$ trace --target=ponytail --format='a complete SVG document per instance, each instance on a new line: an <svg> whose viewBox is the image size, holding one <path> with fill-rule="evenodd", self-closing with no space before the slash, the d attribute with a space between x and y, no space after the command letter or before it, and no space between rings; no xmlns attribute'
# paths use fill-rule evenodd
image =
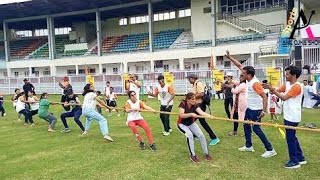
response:
<svg viewBox="0 0 320 180"><path fill-rule="evenodd" d="M88 93L90 92L94 92L94 90L90 89L91 84L86 84L84 88L84 90L82 94L84 96Z"/></svg>
<svg viewBox="0 0 320 180"><path fill-rule="evenodd" d="M42 93L40 97L40 100L45 98L43 97L45 96L49 93Z"/></svg>

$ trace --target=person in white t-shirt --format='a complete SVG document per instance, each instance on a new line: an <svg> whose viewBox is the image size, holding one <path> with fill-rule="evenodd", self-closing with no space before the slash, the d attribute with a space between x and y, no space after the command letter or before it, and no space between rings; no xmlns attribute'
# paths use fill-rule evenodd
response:
<svg viewBox="0 0 320 180"><path fill-rule="evenodd" d="M155 92L155 93L150 92L149 95L155 97L157 97L159 94L159 99L161 104L160 109L160 111L171 112L173 104L173 100L175 96L174 92L173 87L166 84L165 84L163 75L161 75L158 77L158 81L159 85L156 87ZM164 130L163 135L166 136L171 135L169 134L173 131L172 130L170 126L170 115L168 114L160 114L160 118L163 124Z"/></svg>
<svg viewBox="0 0 320 180"><path fill-rule="evenodd" d="M17 101L17 97L20 93L20 89L15 89L15 94L12 96L11 101L12 99L14 109L16 109L18 99ZM20 119L22 114L20 113L18 113L18 120L16 121L20 122L22 120Z"/></svg>
<svg viewBox="0 0 320 180"><path fill-rule="evenodd" d="M37 114L38 114L39 106L39 100L34 91L29 91L28 94L28 101L30 105L31 115L33 116Z"/></svg>
<svg viewBox="0 0 320 180"><path fill-rule="evenodd" d="M130 91L134 91L136 94L138 100L140 100L139 94L140 96L140 90L142 86L141 82L137 80L138 76L134 74L130 74L128 83L126 83L126 87L124 88L128 91L126 92Z"/></svg>
<svg viewBox="0 0 320 180"><path fill-rule="evenodd" d="M109 134L108 126L107 121L103 116L96 111L96 100L102 105L108 108L112 109L112 108L106 105L105 102L101 101L100 99L96 98L97 96L95 92L94 93L94 89L93 85L89 84L86 84L85 88L84 86L84 91L82 95L84 96L84 99L82 107L82 113L86 118L85 130L83 134L84 135L86 135L87 134L90 127L93 119L97 120L99 122L100 130L104 137L103 138L107 140L112 142L114 141L110 135Z"/></svg>
<svg viewBox="0 0 320 180"><path fill-rule="evenodd" d="M284 125L297 127L301 119L301 103L303 94L303 90L302 86L298 80L301 74L301 69L295 66L290 66L285 69L286 82L287 83L277 90L269 85L268 84L264 84L267 88L284 102L283 107L284 121ZM289 157L289 161L283 166L289 169L298 168L307 163L304 156L302 151L298 140L296 136L296 130L290 129L286 129L286 138L288 147Z"/></svg>
<svg viewBox="0 0 320 180"><path fill-rule="evenodd" d="M151 151L156 151L156 146L153 140L153 137L150 129L148 124L142 116L141 116L140 112L143 108L144 109L151 111L155 111L155 110L148 106L143 102L137 99L137 94L133 91L129 91L128 94L129 98L126 103L125 106L125 110L128 114L127 119L127 125L135 135L136 136L138 141L139 141L141 150L145 150L145 144L143 141L142 137L137 128L137 126L139 126L144 129L145 132L150 146Z"/></svg>
<svg viewBox="0 0 320 180"><path fill-rule="evenodd" d="M109 107L110 106L109 102L110 96L110 86L111 88L110 83L108 80L106 83L105 91L106 103ZM110 109L108 109L109 113L111 112Z"/></svg>

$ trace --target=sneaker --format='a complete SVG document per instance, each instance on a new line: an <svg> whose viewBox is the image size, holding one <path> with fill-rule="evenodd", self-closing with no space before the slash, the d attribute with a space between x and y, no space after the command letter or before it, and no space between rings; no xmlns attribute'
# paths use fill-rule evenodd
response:
<svg viewBox="0 0 320 180"><path fill-rule="evenodd" d="M30 125L28 123L24 123L24 126Z"/></svg>
<svg viewBox="0 0 320 180"><path fill-rule="evenodd" d="M278 154L276 152L273 148L271 151L264 151L266 152L262 154L261 157L265 158L269 158Z"/></svg>
<svg viewBox="0 0 320 180"><path fill-rule="evenodd" d="M18 118L17 122L21 122L21 120L22 119Z"/></svg>
<svg viewBox="0 0 320 180"><path fill-rule="evenodd" d="M5 114L4 112L3 116L7 116L6 112Z"/></svg>
<svg viewBox="0 0 320 180"><path fill-rule="evenodd" d="M56 131L50 128L46 131L50 132L54 132Z"/></svg>
<svg viewBox="0 0 320 180"><path fill-rule="evenodd" d="M220 141L220 139L218 138L212 140L211 141L209 144L210 145L217 145Z"/></svg>
<svg viewBox="0 0 320 180"><path fill-rule="evenodd" d="M239 151L246 152L254 152L254 148L252 146L248 148L249 147L244 146L240 148L238 148Z"/></svg>
<svg viewBox="0 0 320 180"><path fill-rule="evenodd" d="M190 159L192 162L196 163L200 163L200 160L195 156L191 156Z"/></svg>
<svg viewBox="0 0 320 180"><path fill-rule="evenodd" d="M306 165L307 163L307 161L305 160L303 160L298 162L300 163L298 164L302 165Z"/></svg>
<svg viewBox="0 0 320 180"><path fill-rule="evenodd" d="M145 144L144 142L140 142L140 148L141 150L145 150L146 149Z"/></svg>
<svg viewBox="0 0 320 180"><path fill-rule="evenodd" d="M120 113L118 113L117 117L120 117Z"/></svg>
<svg viewBox="0 0 320 180"><path fill-rule="evenodd" d="M153 151L156 151L157 149L155 144L153 143L154 144L150 145L150 149Z"/></svg>
<svg viewBox="0 0 320 180"><path fill-rule="evenodd" d="M231 136L237 136L237 132L233 131L230 132L226 135Z"/></svg>
<svg viewBox="0 0 320 180"><path fill-rule="evenodd" d="M68 128L64 128L61 132L62 133L68 133L72 131Z"/></svg>
<svg viewBox="0 0 320 180"><path fill-rule="evenodd" d="M30 126L30 127L34 127L35 125L33 122Z"/></svg>
<svg viewBox="0 0 320 180"><path fill-rule="evenodd" d="M212 159L212 158L209 154L205 154L205 158L207 161L211 161Z"/></svg>
<svg viewBox="0 0 320 180"><path fill-rule="evenodd" d="M85 131L81 134L83 135L87 135L88 133L88 131Z"/></svg>
<svg viewBox="0 0 320 180"><path fill-rule="evenodd" d="M169 129L170 134L172 131L172 129Z"/></svg>
<svg viewBox="0 0 320 180"><path fill-rule="evenodd" d="M165 132L164 130L163 135L164 136L169 136L170 134L170 132Z"/></svg>
<svg viewBox="0 0 320 180"><path fill-rule="evenodd" d="M288 161L285 165L284 163L284 168L291 169L301 168L300 167L302 166L298 163L294 163L289 161L289 163Z"/></svg>
<svg viewBox="0 0 320 180"><path fill-rule="evenodd" d="M115 142L114 141L111 136L107 135L103 135L105 136L103 138L111 142Z"/></svg>

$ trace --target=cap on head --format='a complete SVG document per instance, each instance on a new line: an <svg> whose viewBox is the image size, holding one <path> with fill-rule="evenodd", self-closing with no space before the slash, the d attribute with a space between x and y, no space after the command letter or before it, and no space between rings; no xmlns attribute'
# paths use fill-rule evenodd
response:
<svg viewBox="0 0 320 180"><path fill-rule="evenodd" d="M189 74L186 78L190 79L191 78L198 79L199 77L195 74Z"/></svg>
<svg viewBox="0 0 320 180"><path fill-rule="evenodd" d="M226 76L231 77L233 77L233 73L231 72L227 72Z"/></svg>
<svg viewBox="0 0 320 180"><path fill-rule="evenodd" d="M69 81L69 77L66 76L62 79L65 81Z"/></svg>
<svg viewBox="0 0 320 180"><path fill-rule="evenodd" d="M23 81L25 82L29 80L25 78Z"/></svg>

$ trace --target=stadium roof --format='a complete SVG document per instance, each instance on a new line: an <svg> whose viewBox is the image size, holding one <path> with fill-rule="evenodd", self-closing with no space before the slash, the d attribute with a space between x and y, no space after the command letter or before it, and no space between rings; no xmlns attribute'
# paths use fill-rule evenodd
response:
<svg viewBox="0 0 320 180"><path fill-rule="evenodd" d="M82 21L88 21L95 20L95 15L94 11L101 8L101 20L116 17L124 17L147 14L148 12L147 4L148 0L33 0L28 2L10 4L0 5L0 21L2 25L3 20L32 17L43 17L40 19L35 19L30 21L10 22L9 24L9 28L16 29L23 29L46 28L46 21L45 16L52 15L60 16L55 18L55 27L71 26L71 22ZM153 6L154 12L158 12L181 9L190 7L190 0L153 0ZM73 14L82 13L80 15L64 16L71 12L76 12Z"/></svg>

